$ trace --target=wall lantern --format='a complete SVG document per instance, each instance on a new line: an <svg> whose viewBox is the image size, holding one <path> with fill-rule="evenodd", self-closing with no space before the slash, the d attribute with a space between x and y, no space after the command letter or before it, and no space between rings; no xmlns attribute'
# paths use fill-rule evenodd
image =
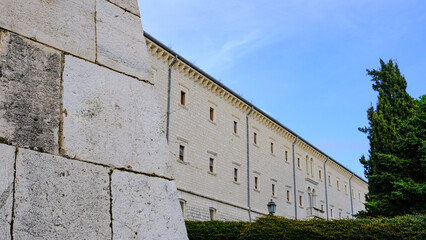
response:
<svg viewBox="0 0 426 240"><path fill-rule="evenodd" d="M276 210L276 206L275 202L273 202L272 198L268 204L267 204L269 215L273 215L274 214Z"/></svg>

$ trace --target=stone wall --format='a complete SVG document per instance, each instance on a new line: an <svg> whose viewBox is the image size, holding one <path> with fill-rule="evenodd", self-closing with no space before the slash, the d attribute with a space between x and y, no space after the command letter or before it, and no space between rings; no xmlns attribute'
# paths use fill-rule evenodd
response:
<svg viewBox="0 0 426 240"><path fill-rule="evenodd" d="M144 36L136 0L76 0L72 1L20 0L3 0L0 6L0 222L0 239L186 239L186 232L178 200L178 194L169 160L168 146L161 128L162 120Z"/></svg>

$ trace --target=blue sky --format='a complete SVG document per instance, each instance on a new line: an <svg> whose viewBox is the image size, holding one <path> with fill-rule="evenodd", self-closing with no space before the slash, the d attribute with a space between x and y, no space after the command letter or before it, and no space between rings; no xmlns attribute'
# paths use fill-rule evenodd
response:
<svg viewBox="0 0 426 240"><path fill-rule="evenodd" d="M380 57L386 61L392 59L397 62L408 83L407 91L415 98L426 93L426 75L421 73L426 69L426 1L396 0L346 0L284 0L254 1L218 0L214 1L194 0L179 1L173 0L139 0L142 21L144 30L257 106L333 158L360 176L364 176L363 167L358 160L362 154L368 154L369 145L366 135L356 129L367 125L366 109L372 104L376 105L376 93L372 91L370 79L366 74L366 69L378 68Z"/></svg>

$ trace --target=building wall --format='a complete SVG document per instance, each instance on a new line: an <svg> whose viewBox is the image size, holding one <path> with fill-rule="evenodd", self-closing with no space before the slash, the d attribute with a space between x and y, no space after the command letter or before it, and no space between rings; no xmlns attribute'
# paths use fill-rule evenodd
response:
<svg viewBox="0 0 426 240"><path fill-rule="evenodd" d="M251 105L228 89L184 59L178 58L171 68L169 143L170 153L181 200L185 201L185 218L191 220L209 220L209 207L217 210L217 219L228 220L248 220L249 195L253 219L268 213L266 204L272 199L277 205L276 215L294 218L303 219L314 217L327 218L325 184L328 186L328 196L329 218L345 218L351 215L351 208L349 183L352 173L327 156L256 108L250 112ZM175 58L175 53L150 36L146 34L155 83L154 88L158 94L161 110L164 114L164 130L166 133L168 90L168 70ZM354 175L353 188L362 194L367 193L367 184ZM361 201L354 201L354 212L364 209ZM184 146L184 161L179 160L179 146ZM214 159L214 173L209 172L209 158ZM181 104L181 91L185 92L185 105ZM214 120L210 120L210 108L214 108ZM234 169L238 169L238 179L234 182ZM295 171L293 171L293 157L292 146L294 142L294 159ZM250 166L247 166L247 151L249 152ZM324 164L327 160L326 178L324 174ZM248 122L248 140L246 117L249 113ZM234 133L234 121L237 125L237 131ZM293 172L296 178L296 186L294 185ZM272 184L276 190L272 194ZM326 182L329 175L331 183ZM256 144L253 140L256 133ZM339 180L339 189L336 188Z"/></svg>

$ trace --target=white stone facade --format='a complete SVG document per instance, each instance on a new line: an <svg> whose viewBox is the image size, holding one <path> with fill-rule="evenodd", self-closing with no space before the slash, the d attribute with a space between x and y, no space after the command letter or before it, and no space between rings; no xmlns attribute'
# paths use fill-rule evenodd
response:
<svg viewBox="0 0 426 240"><path fill-rule="evenodd" d="M289 218L305 219L315 217L326 219L351 218L352 214L364 209L364 196L367 192L368 186L366 182L279 123L255 107L248 117L248 134L247 129L246 116L250 112L252 105L186 60L178 56L171 70L169 129L169 145L175 177L186 219L191 220L249 220L249 207L252 220L267 213L267 203L272 199L277 205L277 215ZM154 87L158 94L165 132L167 132L168 80L169 68L177 54L145 32L147 48L150 54L154 78ZM182 162L180 154L180 145L184 148ZM238 172L237 181L234 181L234 168ZM352 204L350 198L351 192L349 183L353 190ZM213 171L209 165L213 158ZM295 174L296 187L294 183L293 173ZM292 150L294 141L294 160ZM253 140L256 133L256 144ZM327 185L327 199L325 194ZM247 146L247 133L249 142Z"/></svg>

